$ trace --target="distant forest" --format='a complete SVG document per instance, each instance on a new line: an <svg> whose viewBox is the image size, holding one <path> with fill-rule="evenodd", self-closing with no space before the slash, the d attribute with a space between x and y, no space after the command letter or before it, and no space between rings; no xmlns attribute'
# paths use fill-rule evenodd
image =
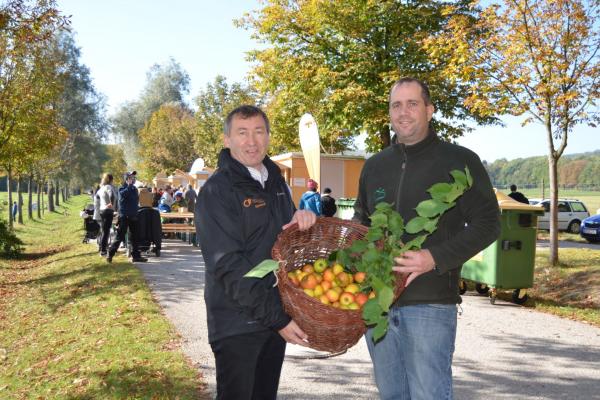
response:
<svg viewBox="0 0 600 400"><path fill-rule="evenodd" d="M494 187L507 187L513 183L522 188L542 187L542 182L545 187L549 187L547 156L521 158L509 161L505 159L499 159L491 163L483 161ZM558 173L559 187L567 189L592 190L600 190L600 149L596 151L562 156L559 162Z"/></svg>

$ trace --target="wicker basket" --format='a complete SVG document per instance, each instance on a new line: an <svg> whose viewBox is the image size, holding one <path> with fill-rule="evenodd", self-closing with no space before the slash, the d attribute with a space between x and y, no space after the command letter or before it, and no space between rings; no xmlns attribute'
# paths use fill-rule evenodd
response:
<svg viewBox="0 0 600 400"><path fill-rule="evenodd" d="M308 296L291 282L286 274L320 258L326 258L335 250L350 246L354 240L361 239L366 235L369 228L351 221L334 218L319 218L314 226L305 231L299 231L296 225L287 229L280 234L272 250L272 258L280 262L280 267L277 272L279 290L285 310L308 336L310 347L316 350L327 351L333 353L340 352L353 346L366 331L361 310L344 310L325 305L316 299ZM397 298L400 294L404 285L397 285L395 293Z"/></svg>

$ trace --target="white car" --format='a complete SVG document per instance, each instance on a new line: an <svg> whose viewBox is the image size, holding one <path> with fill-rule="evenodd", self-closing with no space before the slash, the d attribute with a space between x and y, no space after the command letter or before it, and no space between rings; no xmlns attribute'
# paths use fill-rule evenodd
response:
<svg viewBox="0 0 600 400"><path fill-rule="evenodd" d="M575 199L558 199L558 229L577 234L580 230L581 222L590 215L583 202ZM529 202L533 205L542 205L545 211L543 216L538 217L538 229L549 230L550 200L548 199L530 199Z"/></svg>

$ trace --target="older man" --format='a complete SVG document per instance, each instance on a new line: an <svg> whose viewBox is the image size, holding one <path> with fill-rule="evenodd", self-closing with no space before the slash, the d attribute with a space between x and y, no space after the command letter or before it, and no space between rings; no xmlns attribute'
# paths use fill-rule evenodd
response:
<svg viewBox="0 0 600 400"><path fill-rule="evenodd" d="M206 266L205 298L208 322L209 340L215 357L218 399L275 399L285 350L286 341L295 344L305 344L306 335L284 311L273 275L260 279L242 277L251 269L262 261L271 258L270 252L279 232L292 224L297 223L300 229L307 229L315 223L316 215L308 211L296 211L288 188L277 165L266 155L269 143L269 122L263 111L253 106L241 106L232 111L226 118L224 132L225 149L220 152L217 171L208 179L200 192L196 205L196 225Z"/></svg>

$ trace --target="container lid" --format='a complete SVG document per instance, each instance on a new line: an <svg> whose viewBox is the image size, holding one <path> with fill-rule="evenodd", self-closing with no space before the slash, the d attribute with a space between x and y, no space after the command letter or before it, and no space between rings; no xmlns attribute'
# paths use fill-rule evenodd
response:
<svg viewBox="0 0 600 400"><path fill-rule="evenodd" d="M494 189L499 206L501 210L517 210L534 211L538 211L544 213L544 208L540 205L531 205L519 202L513 199L507 195L495 188Z"/></svg>

